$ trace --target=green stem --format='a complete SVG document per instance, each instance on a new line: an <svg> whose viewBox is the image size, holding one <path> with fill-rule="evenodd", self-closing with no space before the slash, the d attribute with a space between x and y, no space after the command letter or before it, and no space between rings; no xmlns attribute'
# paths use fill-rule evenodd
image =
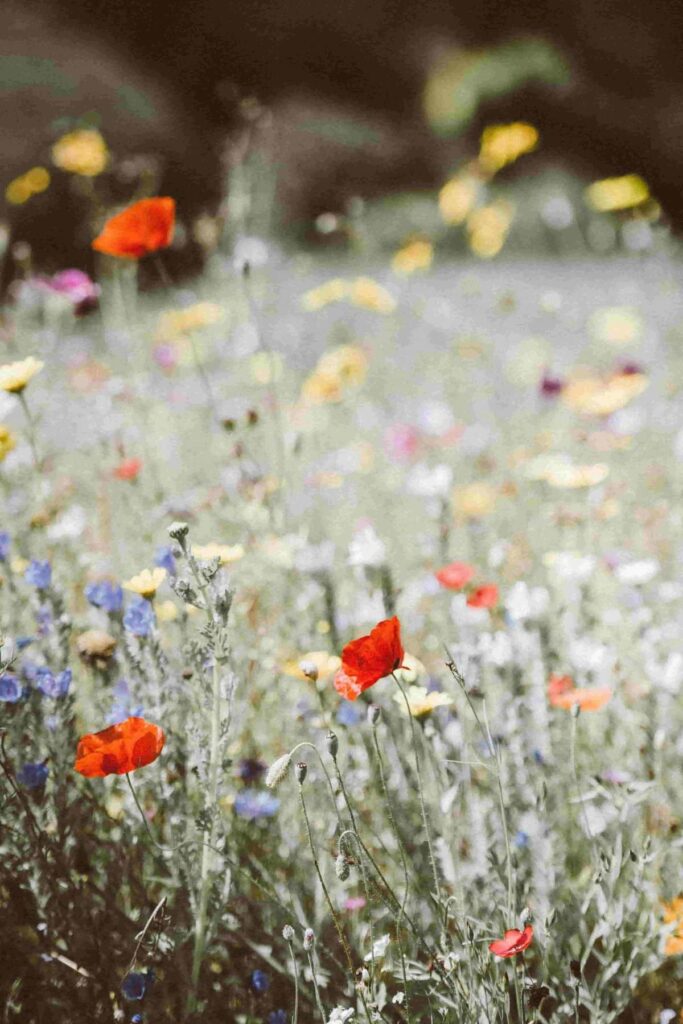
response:
<svg viewBox="0 0 683 1024"><path fill-rule="evenodd" d="M24 391L23 390L16 393L23 410L27 423L27 436L33 459L35 469L40 472L42 465L42 461L39 455L37 446L35 421L28 404Z"/></svg>
<svg viewBox="0 0 683 1024"><path fill-rule="evenodd" d="M294 1011L293 1013L292 1024L298 1024L298 1006L299 1002L298 975L297 964L292 943L288 941L288 946L292 963L292 969L294 981Z"/></svg>

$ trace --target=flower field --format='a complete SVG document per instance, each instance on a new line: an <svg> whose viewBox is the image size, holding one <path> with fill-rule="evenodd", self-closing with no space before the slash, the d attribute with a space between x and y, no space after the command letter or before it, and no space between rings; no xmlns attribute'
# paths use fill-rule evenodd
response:
<svg viewBox="0 0 683 1024"><path fill-rule="evenodd" d="M269 239L243 236L216 250L193 285L171 283L162 260L173 233L173 201L149 199L108 220L94 241L104 271L97 285L79 271L23 279L4 310L0 375L0 635L0 815L3 1021L261 1024L683 1022L683 647L683 278L671 249L599 257L493 260L490 217L478 225L482 262L453 258L422 237L389 254L291 252ZM142 258L157 267L164 286L139 292L136 267Z"/></svg>

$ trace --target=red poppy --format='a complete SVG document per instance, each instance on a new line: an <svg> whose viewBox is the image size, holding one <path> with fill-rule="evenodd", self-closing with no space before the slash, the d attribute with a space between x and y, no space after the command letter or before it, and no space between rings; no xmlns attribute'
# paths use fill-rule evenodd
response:
<svg viewBox="0 0 683 1024"><path fill-rule="evenodd" d="M120 480L135 480L141 471L143 464L142 460L135 458L130 458L122 461L113 471L113 475Z"/></svg>
<svg viewBox="0 0 683 1024"><path fill-rule="evenodd" d="M354 700L364 691L381 679L400 667L405 653L401 643L399 619L395 617L380 622L370 633L347 644L342 651L342 666L335 676L334 681L335 690L348 700Z"/></svg>
<svg viewBox="0 0 683 1024"><path fill-rule="evenodd" d="M475 589L467 598L467 605L471 607L489 609L494 607L498 604L499 594L497 586L492 584L486 584Z"/></svg>
<svg viewBox="0 0 683 1024"><path fill-rule="evenodd" d="M566 693L575 689L575 685L571 676L567 675L551 674L548 682L547 691L550 703L554 705L557 698Z"/></svg>
<svg viewBox="0 0 683 1024"><path fill-rule="evenodd" d="M591 688L575 687L563 692L550 696L550 702L553 707L570 710L576 705L584 712L597 711L604 707L611 699L613 692L610 688Z"/></svg>
<svg viewBox="0 0 683 1024"><path fill-rule="evenodd" d="M85 735L79 741L74 769L88 778L105 776L112 774L126 774L155 761L161 752L165 742L165 736L162 728L139 717L131 717L99 732Z"/></svg>
<svg viewBox="0 0 683 1024"><path fill-rule="evenodd" d="M474 567L464 562L455 561L444 567L435 573L436 579L447 589L459 590L466 586L472 579L475 575L475 571Z"/></svg>
<svg viewBox="0 0 683 1024"><path fill-rule="evenodd" d="M166 247L170 244L173 236L175 220L175 200L169 197L156 197L138 201L111 218L106 222L101 232L92 243L92 248L106 254L125 259L137 259Z"/></svg>
<svg viewBox="0 0 683 1024"><path fill-rule="evenodd" d="M533 926L527 925L522 932L517 929L513 929L506 931L504 937L490 943L489 950L496 956L502 958L509 958L515 956L528 948L532 941L533 937Z"/></svg>

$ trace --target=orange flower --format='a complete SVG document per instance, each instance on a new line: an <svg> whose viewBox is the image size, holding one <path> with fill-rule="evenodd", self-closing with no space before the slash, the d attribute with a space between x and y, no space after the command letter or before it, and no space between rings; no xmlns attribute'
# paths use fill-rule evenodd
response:
<svg viewBox="0 0 683 1024"><path fill-rule="evenodd" d="M175 225L175 200L169 197L156 197L138 201L107 221L101 232L92 243L92 248L106 254L125 259L137 259L166 247L171 243Z"/></svg>
<svg viewBox="0 0 683 1024"><path fill-rule="evenodd" d="M460 562L456 561L449 564L435 573L436 578L446 589L460 590L469 583L476 573L474 567L464 562Z"/></svg>
<svg viewBox="0 0 683 1024"><path fill-rule="evenodd" d="M131 717L99 732L85 735L79 741L74 769L87 778L100 777L112 774L126 774L155 761L161 752L165 742L165 736L162 728L138 717Z"/></svg>
<svg viewBox="0 0 683 1024"><path fill-rule="evenodd" d="M135 458L130 458L124 460L115 467L113 474L118 480L135 480L139 474L143 465L142 460Z"/></svg>
<svg viewBox="0 0 683 1024"><path fill-rule="evenodd" d="M571 710L574 705L578 705L582 711L598 711L607 704L611 698L613 691L609 688L592 688L576 687L570 676L551 675L548 685L548 696L551 706L567 710Z"/></svg>
<svg viewBox="0 0 683 1024"><path fill-rule="evenodd" d="M334 677L334 687L340 695L349 700L356 700L359 695L380 679L390 674L400 667L405 653L401 641L399 619L395 617L380 622L370 633L347 644L342 651L342 665Z"/></svg>
<svg viewBox="0 0 683 1024"><path fill-rule="evenodd" d="M498 602L499 595L497 586L493 584L485 584L475 589L468 597L466 602L469 607L490 609L496 606Z"/></svg>
<svg viewBox="0 0 683 1024"><path fill-rule="evenodd" d="M517 929L513 929L506 931L504 937L490 943L489 950L496 956L502 958L509 958L517 955L527 949L531 943L533 938L533 926L527 925L522 932Z"/></svg>

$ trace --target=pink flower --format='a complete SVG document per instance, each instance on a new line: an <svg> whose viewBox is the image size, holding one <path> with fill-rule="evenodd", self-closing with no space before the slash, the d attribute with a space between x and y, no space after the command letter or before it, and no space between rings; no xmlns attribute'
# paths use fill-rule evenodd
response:
<svg viewBox="0 0 683 1024"><path fill-rule="evenodd" d="M351 911L359 910L365 907L366 903L365 898L360 896L356 897L350 897L345 900L344 905L344 909Z"/></svg>
<svg viewBox="0 0 683 1024"><path fill-rule="evenodd" d="M414 458L420 447L420 435L416 428L409 424L397 423L390 426L385 434L384 443L388 457L398 462L407 462Z"/></svg>

